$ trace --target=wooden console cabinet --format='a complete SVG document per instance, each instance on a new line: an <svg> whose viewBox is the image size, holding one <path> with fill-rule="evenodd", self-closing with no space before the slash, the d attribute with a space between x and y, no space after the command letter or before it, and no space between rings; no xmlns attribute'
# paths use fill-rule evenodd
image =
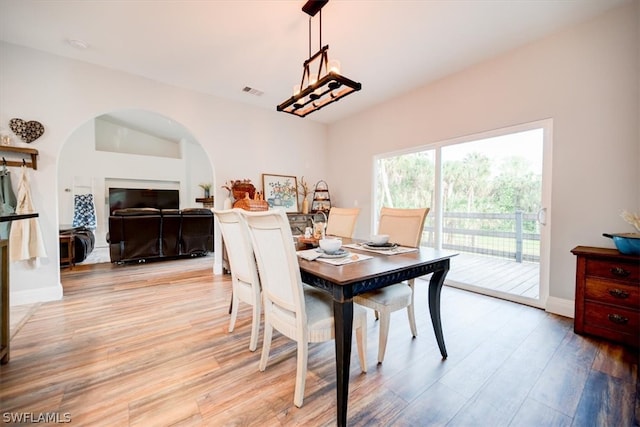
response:
<svg viewBox="0 0 640 427"><path fill-rule="evenodd" d="M0 242L0 364L5 364L9 362L10 356L10 290L10 286L9 240L3 238ZM16 214L0 216L0 222L5 222L38 217L37 213L29 214Z"/></svg>
<svg viewBox="0 0 640 427"><path fill-rule="evenodd" d="M8 239L0 240L0 364L4 364L9 361L10 329L10 317L9 294L9 270L8 247Z"/></svg>
<svg viewBox="0 0 640 427"><path fill-rule="evenodd" d="M327 218L326 216L319 212L314 213L310 213L306 214L300 213L287 213L287 217L290 224L292 234L295 236L298 235L304 235L306 227L312 227L314 222L325 222Z"/></svg>
<svg viewBox="0 0 640 427"><path fill-rule="evenodd" d="M640 347L640 257L621 254L617 249L578 246L571 251L577 258L574 331L579 334L587 334L607 339L636 348Z"/></svg>

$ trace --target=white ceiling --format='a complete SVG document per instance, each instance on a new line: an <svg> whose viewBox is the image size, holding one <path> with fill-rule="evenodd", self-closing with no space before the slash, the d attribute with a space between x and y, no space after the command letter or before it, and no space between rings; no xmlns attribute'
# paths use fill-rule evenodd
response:
<svg viewBox="0 0 640 427"><path fill-rule="evenodd" d="M128 72L173 85L273 110L292 93L293 85L300 82L303 61L308 57L309 16L300 10L305 0L132 0L124 1L102 0L0 0L0 40ZM330 45L329 58L340 59L345 76L362 83L362 90L303 119L291 116L292 120L312 120L330 123L479 62L543 37L564 27L590 18L630 0L331 0L322 10L322 43ZM317 14L312 23L312 53L319 48ZM84 50L71 46L66 40L78 39L89 45ZM246 86L264 91L260 98L241 91Z"/></svg>

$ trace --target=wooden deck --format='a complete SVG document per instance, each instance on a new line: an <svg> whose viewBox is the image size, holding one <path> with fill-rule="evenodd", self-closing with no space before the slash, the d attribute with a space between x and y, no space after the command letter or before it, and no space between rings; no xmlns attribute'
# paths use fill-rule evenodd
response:
<svg viewBox="0 0 640 427"><path fill-rule="evenodd" d="M452 259L450 271L447 275L445 284L451 286L472 290L476 288L487 289L492 296L494 293L513 295L521 297L535 299L539 299L539 263L525 262L519 263L506 259L465 253L461 253Z"/></svg>

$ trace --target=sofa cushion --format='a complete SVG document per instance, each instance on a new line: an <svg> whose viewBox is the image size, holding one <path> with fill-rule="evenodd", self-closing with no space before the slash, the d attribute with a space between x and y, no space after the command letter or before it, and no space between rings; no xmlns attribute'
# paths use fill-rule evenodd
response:
<svg viewBox="0 0 640 427"><path fill-rule="evenodd" d="M168 210L162 210L162 255L171 257L180 255L180 244L181 224L182 218L179 210L174 209Z"/></svg>
<svg viewBox="0 0 640 427"><path fill-rule="evenodd" d="M180 212L184 215L196 215L213 216L213 212L209 209L203 208L185 208Z"/></svg>
<svg viewBox="0 0 640 427"><path fill-rule="evenodd" d="M159 215L161 211L155 208L126 208L124 209L118 209L113 211L113 215L118 216L141 215Z"/></svg>
<svg viewBox="0 0 640 427"><path fill-rule="evenodd" d="M194 209L182 209L182 215L181 238L181 253L192 255L203 254L213 250L213 234L214 220L213 213L208 209L192 208Z"/></svg>
<svg viewBox="0 0 640 427"><path fill-rule="evenodd" d="M122 220L122 259L131 260L160 257L161 215L132 215Z"/></svg>

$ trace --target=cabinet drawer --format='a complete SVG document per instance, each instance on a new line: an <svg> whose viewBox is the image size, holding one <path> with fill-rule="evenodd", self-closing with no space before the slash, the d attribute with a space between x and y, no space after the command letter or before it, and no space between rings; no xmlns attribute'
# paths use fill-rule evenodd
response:
<svg viewBox="0 0 640 427"><path fill-rule="evenodd" d="M592 259L588 259L586 266L586 276L594 276L609 279L622 280L637 284L640 280L640 265L633 263L614 261L609 261Z"/></svg>
<svg viewBox="0 0 640 427"><path fill-rule="evenodd" d="M637 342L639 338L640 324L640 312L636 310L632 310L624 308L611 306L589 302L585 302L585 309L584 318L585 326L589 325L610 330L620 333L634 336Z"/></svg>
<svg viewBox="0 0 640 427"><path fill-rule="evenodd" d="M594 300L598 302L615 305L637 310L640 306L640 288L637 286L594 278L586 278L585 299L590 300Z"/></svg>

